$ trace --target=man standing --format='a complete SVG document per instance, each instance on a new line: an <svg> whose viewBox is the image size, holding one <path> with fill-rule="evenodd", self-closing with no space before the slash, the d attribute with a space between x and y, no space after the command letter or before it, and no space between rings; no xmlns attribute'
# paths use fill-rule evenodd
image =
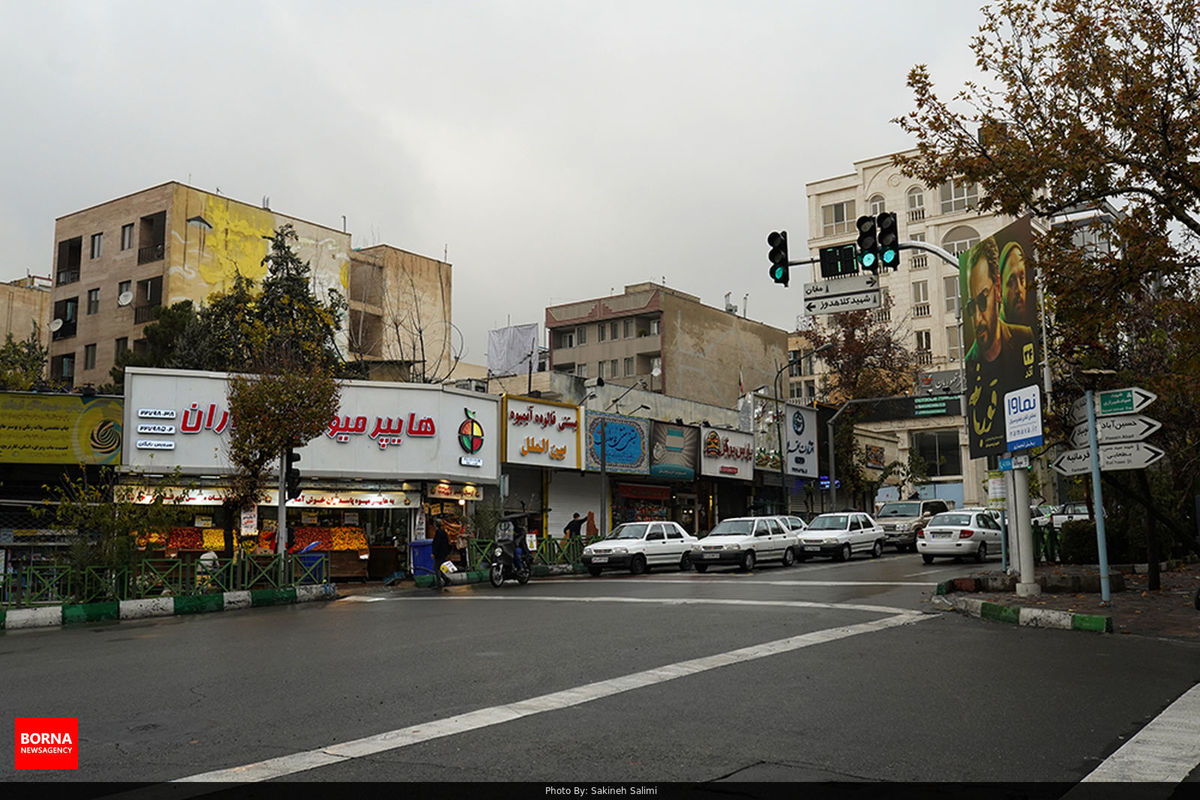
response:
<svg viewBox="0 0 1200 800"><path fill-rule="evenodd" d="M575 512L571 521L567 523L563 530L564 534L569 538L574 537L579 537L583 525L585 521L578 512Z"/></svg>
<svg viewBox="0 0 1200 800"><path fill-rule="evenodd" d="M1036 345L1031 328L1001 320L1001 273L997 243L993 237L988 237L968 253L967 285L968 297L964 307L964 320L971 319L976 337L966 356L967 380L967 403L971 429L971 451L1003 452L1006 436L1003 403L1006 392L1036 383L1035 372L1037 361Z"/></svg>
<svg viewBox="0 0 1200 800"><path fill-rule="evenodd" d="M441 566L448 559L450 552L450 545L448 536L444 526L439 518L433 516L432 521L433 531L432 550L434 573L434 580L433 587L435 591L442 591L447 581L446 575L442 571Z"/></svg>

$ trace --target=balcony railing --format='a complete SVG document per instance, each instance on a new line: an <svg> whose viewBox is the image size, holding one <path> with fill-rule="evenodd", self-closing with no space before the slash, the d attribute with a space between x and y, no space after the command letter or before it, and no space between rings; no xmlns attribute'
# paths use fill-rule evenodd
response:
<svg viewBox="0 0 1200 800"><path fill-rule="evenodd" d="M139 248L138 253L138 264L140 265L162 260L164 256L164 243L158 243L148 246Z"/></svg>
<svg viewBox="0 0 1200 800"><path fill-rule="evenodd" d="M926 269L928 266L928 257L925 255L914 255L910 257L910 268L913 270Z"/></svg>
<svg viewBox="0 0 1200 800"><path fill-rule="evenodd" d="M157 305L143 305L134 307L134 320L135 324L139 324L153 321L155 317L154 311L161 306Z"/></svg>
<svg viewBox="0 0 1200 800"><path fill-rule="evenodd" d="M75 336L77 332L77 322L76 321L66 322L57 330L52 332L52 341L56 341Z"/></svg>
<svg viewBox="0 0 1200 800"><path fill-rule="evenodd" d="M890 309L880 309L869 312L873 323L890 323L891 319L891 310Z"/></svg>
<svg viewBox="0 0 1200 800"><path fill-rule="evenodd" d="M914 318L920 318L929 317L931 313L930 303L918 303L913 306L913 314Z"/></svg>
<svg viewBox="0 0 1200 800"><path fill-rule="evenodd" d="M77 267L76 269L64 270L60 270L57 275L57 285L63 285L77 282L80 278L80 273Z"/></svg>
<svg viewBox="0 0 1200 800"><path fill-rule="evenodd" d="M913 222L922 221L925 217L925 212L924 208L918 208L908 210L908 221Z"/></svg>
<svg viewBox="0 0 1200 800"><path fill-rule="evenodd" d="M915 352L917 364L923 366L931 364L933 359L933 355L931 350L916 350Z"/></svg>

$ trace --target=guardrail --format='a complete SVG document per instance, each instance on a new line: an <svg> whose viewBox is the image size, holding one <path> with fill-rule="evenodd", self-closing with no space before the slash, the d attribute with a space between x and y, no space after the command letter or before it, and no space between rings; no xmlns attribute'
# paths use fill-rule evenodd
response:
<svg viewBox="0 0 1200 800"><path fill-rule="evenodd" d="M581 563L582 552L585 546L603 538L598 535L588 538L571 537L566 539L539 535L537 550L534 554L534 563L546 565L567 565ZM467 544L468 569L486 568L490 562L495 540L470 538Z"/></svg>
<svg viewBox="0 0 1200 800"><path fill-rule="evenodd" d="M68 565L46 564L16 567L12 573L0 574L0 609L49 605L142 599L154 597L202 594L257 589L273 589L326 582L329 576L329 557L326 552L295 555L257 556L186 562L175 559L147 559L127 568L113 568L94 566L75 568Z"/></svg>

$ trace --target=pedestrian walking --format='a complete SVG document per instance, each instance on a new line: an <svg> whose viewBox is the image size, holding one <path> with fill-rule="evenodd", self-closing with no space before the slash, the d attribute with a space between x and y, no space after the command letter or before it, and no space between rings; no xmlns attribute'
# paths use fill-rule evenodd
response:
<svg viewBox="0 0 1200 800"><path fill-rule="evenodd" d="M440 519L435 516L432 520L433 531L432 544L432 553L434 565L434 579L433 588L437 591L443 591L448 578L440 567L449 557L451 548L446 530Z"/></svg>

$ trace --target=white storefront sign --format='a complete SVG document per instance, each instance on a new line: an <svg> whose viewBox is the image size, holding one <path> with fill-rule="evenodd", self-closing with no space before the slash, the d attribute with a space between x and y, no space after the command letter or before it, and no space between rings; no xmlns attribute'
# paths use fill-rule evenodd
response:
<svg viewBox="0 0 1200 800"><path fill-rule="evenodd" d="M562 469L582 469L582 453L578 406L518 396L505 396L503 406L505 442L505 463Z"/></svg>
<svg viewBox="0 0 1200 800"><path fill-rule="evenodd" d="M752 480L754 468L754 441L753 434L705 427L701 432L700 450L701 474L705 476Z"/></svg>
<svg viewBox="0 0 1200 800"><path fill-rule="evenodd" d="M339 410L324 432L296 451L301 457L297 467L305 477L372 478L395 480L446 480L490 484L499 482L499 397L433 385L354 381L342 382ZM224 373L130 368L126 371L125 431L137 430L139 419L177 419L171 431L139 435L133 448L124 448L124 469L164 474L178 467L185 474L224 474L232 471L226 448L231 424L227 394L228 380Z"/></svg>
<svg viewBox="0 0 1200 800"><path fill-rule="evenodd" d="M817 419L815 409L786 405L783 423L785 427L785 473L790 476L813 478L819 477L817 446Z"/></svg>

